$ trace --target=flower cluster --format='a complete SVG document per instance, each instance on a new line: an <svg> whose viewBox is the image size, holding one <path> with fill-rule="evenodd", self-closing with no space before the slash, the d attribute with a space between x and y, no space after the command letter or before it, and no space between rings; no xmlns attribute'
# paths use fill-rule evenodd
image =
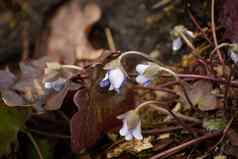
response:
<svg viewBox="0 0 238 159"><path fill-rule="evenodd" d="M127 77L120 67L118 67L111 69L107 70L104 77L100 82L100 87L108 87L108 90L113 91L111 90L115 90L118 94L120 92L120 88L123 84ZM136 67L136 71L137 75L135 79L137 83L142 85L144 86L148 86L151 82L153 79L154 74L152 75L148 74L149 71L146 70L150 70L154 66L150 63L147 64L137 64Z"/></svg>
<svg viewBox="0 0 238 159"><path fill-rule="evenodd" d="M100 87L104 88L108 88L109 91L115 91L120 94L120 89L123 84L127 80L129 75L128 75L126 71L121 64L121 59L123 55L124 57L126 53L124 53L116 59L105 65L104 70L105 68L106 72L104 76L100 82L99 83ZM123 125L119 132L121 136L125 137L126 140L131 140L134 138L138 140L142 140L143 138L141 131L141 121L138 112L139 109L135 109L121 115L117 117L118 119L122 120L123 124ZM146 86L150 85L155 78L156 78L160 71L165 71L173 75L174 76L176 76L174 72L155 63L151 62L149 62L150 60L148 62L140 63L139 63L135 66L135 70L136 74L135 81L139 84ZM127 52L127 54L136 54L144 57L147 58L147 56L137 52Z"/></svg>

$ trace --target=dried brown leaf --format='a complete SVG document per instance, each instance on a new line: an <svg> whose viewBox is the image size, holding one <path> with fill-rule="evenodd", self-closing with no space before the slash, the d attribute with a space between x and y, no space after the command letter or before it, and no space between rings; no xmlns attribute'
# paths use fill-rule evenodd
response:
<svg viewBox="0 0 238 159"><path fill-rule="evenodd" d="M97 5L93 3L89 4L82 10L77 0L73 0L61 7L53 19L51 23L51 32L49 38L48 48L48 52L49 56L54 58L56 61L60 61L66 64L73 64L77 60L93 60L99 57L102 53L102 51L94 49L88 41L87 37L87 33L90 29L91 25L97 21L101 16L101 10Z"/></svg>
<svg viewBox="0 0 238 159"><path fill-rule="evenodd" d="M10 90L2 90L1 92L2 98L5 104L10 107L20 106L24 106L26 103L22 96L21 96L14 91Z"/></svg>
<svg viewBox="0 0 238 159"><path fill-rule="evenodd" d="M120 94L114 92L110 92L106 89L100 88L98 81L96 83L94 78L88 88L81 89L74 95L74 102L78 109L78 111L73 117L71 121L71 133L72 147L74 151L78 152L84 148L88 148L92 146L97 142L101 135L101 134L106 132L106 131L119 125L120 121L116 119L116 116L125 112L126 112L132 108L134 104L133 91L127 87L120 90Z"/></svg>
<svg viewBox="0 0 238 159"><path fill-rule="evenodd" d="M131 152L138 153L144 150L150 149L154 146L151 143L151 137L146 137L148 138L145 138L141 141L137 140L133 140L126 142L123 143L119 145L115 148L109 152L107 154L107 158L111 158L118 157L124 152Z"/></svg>
<svg viewBox="0 0 238 159"><path fill-rule="evenodd" d="M218 102L216 96L213 94L212 93L213 88L211 83L203 80L199 80L191 85L187 84L186 83L185 88L189 97L191 101L194 105L197 105L200 110L205 111L213 110L219 108ZM179 94L181 98L180 99L184 104L185 108L189 108L190 107L181 88L177 88L178 94Z"/></svg>
<svg viewBox="0 0 238 159"><path fill-rule="evenodd" d="M12 85L13 85L16 80L16 79L15 75L8 71L2 70L0 70L0 78L1 76L0 81L0 89L3 90L1 89L6 89L10 87Z"/></svg>
<svg viewBox="0 0 238 159"><path fill-rule="evenodd" d="M231 144L234 146L238 146L238 134L235 130L231 129L229 129L227 135Z"/></svg>

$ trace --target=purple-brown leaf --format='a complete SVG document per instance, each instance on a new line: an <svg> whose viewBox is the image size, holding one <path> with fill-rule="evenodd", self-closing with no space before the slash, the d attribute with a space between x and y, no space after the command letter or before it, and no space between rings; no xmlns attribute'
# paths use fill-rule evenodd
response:
<svg viewBox="0 0 238 159"><path fill-rule="evenodd" d="M125 112L133 108L134 104L133 95L132 91L128 87L124 87L118 95L116 92L110 92L106 89L99 88L98 82L94 82L93 86L89 89L85 88L80 90L75 94L74 99L75 104L78 108L78 112L74 114L74 115L71 121L71 133L72 147L75 152L78 152L84 148L88 148L96 144L102 133L105 133L106 131L116 127L120 125L120 121L116 119L116 116Z"/></svg>

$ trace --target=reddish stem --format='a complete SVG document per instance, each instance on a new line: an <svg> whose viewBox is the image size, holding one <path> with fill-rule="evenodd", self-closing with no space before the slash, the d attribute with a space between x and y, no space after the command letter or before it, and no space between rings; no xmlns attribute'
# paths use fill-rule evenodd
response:
<svg viewBox="0 0 238 159"><path fill-rule="evenodd" d="M218 137L222 135L222 132L219 132L215 133L209 133L195 139L193 139L189 141L184 143L177 146L164 151L156 155L151 157L150 159L159 159L166 158L184 149L193 146L191 145L196 145L201 143L202 142L206 141L206 140Z"/></svg>

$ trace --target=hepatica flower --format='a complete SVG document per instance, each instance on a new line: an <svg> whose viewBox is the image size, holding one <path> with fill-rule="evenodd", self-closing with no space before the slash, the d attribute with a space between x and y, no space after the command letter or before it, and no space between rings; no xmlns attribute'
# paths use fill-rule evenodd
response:
<svg viewBox="0 0 238 159"><path fill-rule="evenodd" d="M182 47L183 43L181 38L179 37L178 37L172 41L172 49L173 51L177 51Z"/></svg>
<svg viewBox="0 0 238 159"><path fill-rule="evenodd" d="M148 64L138 64L136 67L136 71L138 74L136 78L136 82L145 86L149 85L151 81L151 80L150 78L145 76L145 74L144 74L146 69L150 67L150 65Z"/></svg>
<svg viewBox="0 0 238 159"><path fill-rule="evenodd" d="M120 68L116 68L114 69L108 70L105 75L103 79L100 82L100 87L108 87L109 85L109 90L115 90L118 94L120 91L120 87L121 87L123 83L126 78L123 72Z"/></svg>
<svg viewBox="0 0 238 159"><path fill-rule="evenodd" d="M234 43L233 45L232 43L229 49L229 53L230 57L234 63L238 64L238 44Z"/></svg>
<svg viewBox="0 0 238 159"><path fill-rule="evenodd" d="M128 112L118 116L117 119L119 119L123 121L123 125L119 132L121 136L124 136L126 140L132 140L134 138L138 140L142 140L143 138L141 131L141 121L138 114L135 110L132 110Z"/></svg>
<svg viewBox="0 0 238 159"><path fill-rule="evenodd" d="M177 50L181 49L182 45L183 45L183 41L185 41L189 42L188 38L189 39L194 39L195 37L194 33L183 26L181 25L177 25L179 26L175 26L173 31L171 33L173 38L172 45L172 50L175 51L179 51Z"/></svg>
<svg viewBox="0 0 238 159"><path fill-rule="evenodd" d="M54 81L48 82L44 82L44 85L45 89L52 90L56 92L59 92L64 89L66 81L65 79L61 78L58 79Z"/></svg>

